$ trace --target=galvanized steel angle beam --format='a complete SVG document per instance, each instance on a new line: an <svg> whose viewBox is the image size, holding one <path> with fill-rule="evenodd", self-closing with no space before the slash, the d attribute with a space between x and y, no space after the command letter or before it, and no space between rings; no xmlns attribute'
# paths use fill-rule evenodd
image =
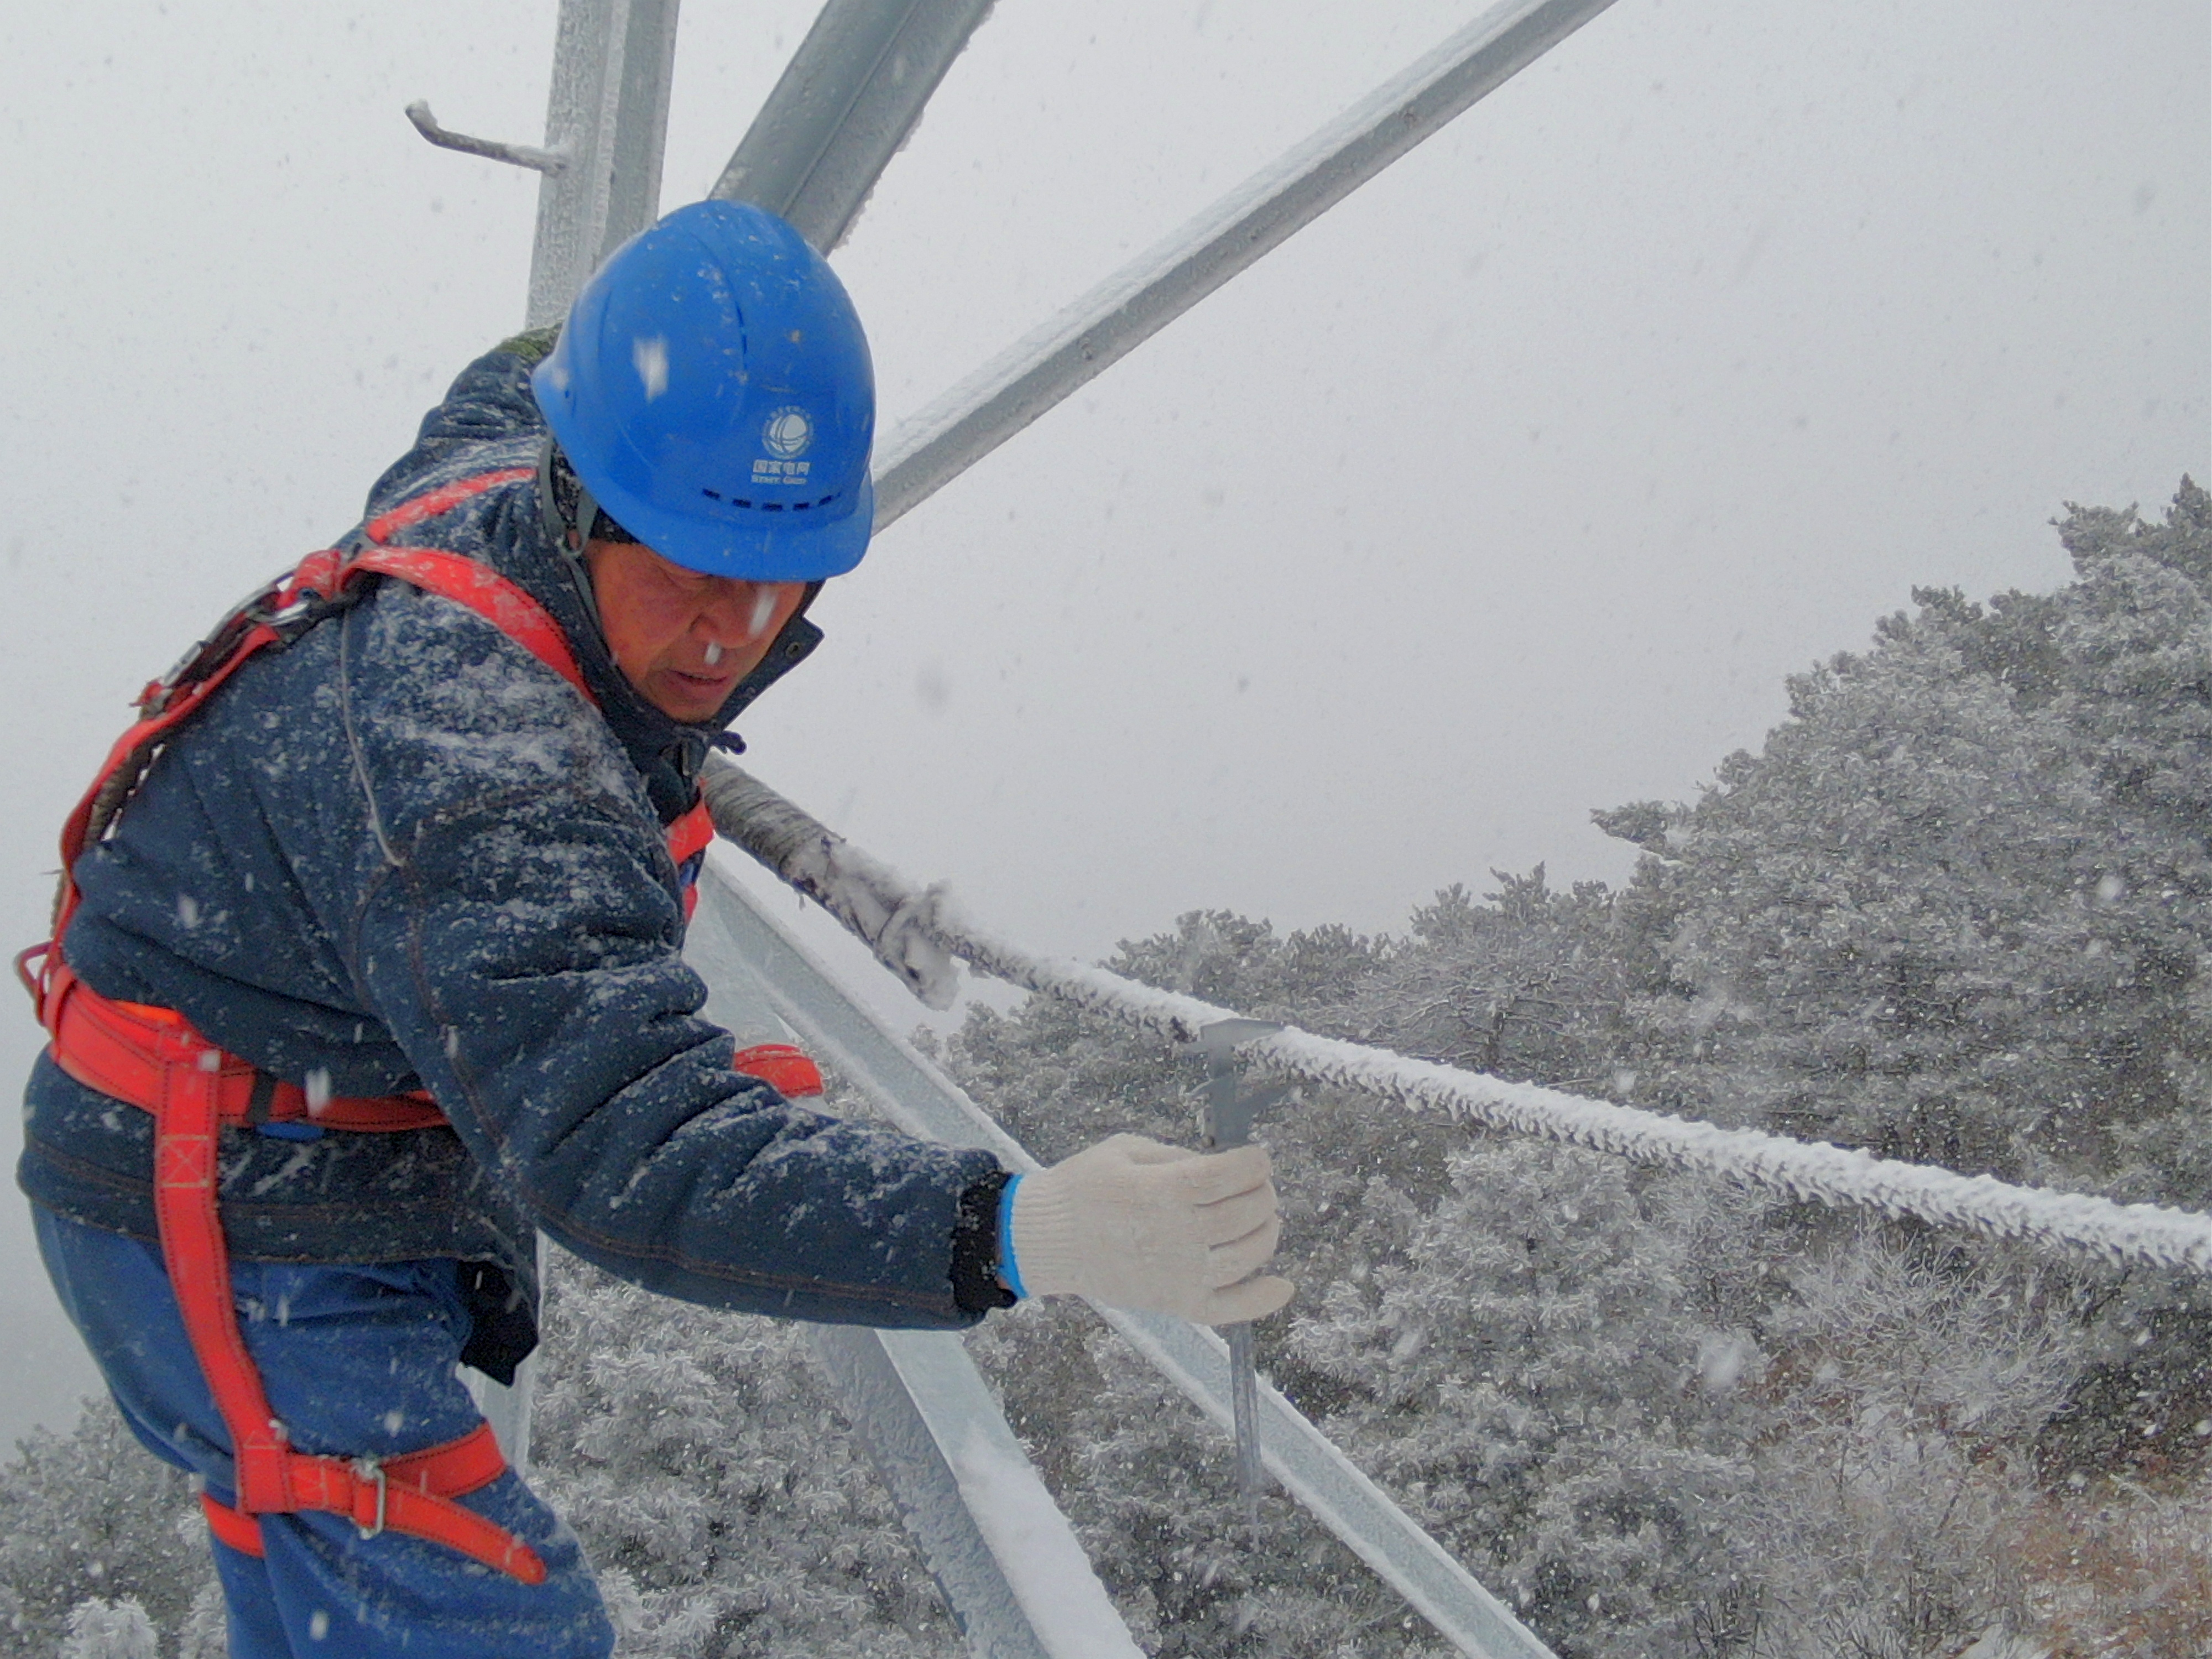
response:
<svg viewBox="0 0 2212 1659"><path fill-rule="evenodd" d="M782 216L824 255L842 242L887 164L908 137L944 75L991 9L993 0L829 0L712 190L709 198L751 203Z"/></svg>
<svg viewBox="0 0 2212 1659"><path fill-rule="evenodd" d="M756 973L778 1012L812 1051L865 1094L889 1120L912 1134L992 1151L1011 1170L1034 1170L1039 1163L934 1065L851 998L812 954L710 860L700 882L701 901L686 951L707 978L738 969ZM1258 1389L1259 1443L1265 1466L1289 1492L1462 1652L1480 1659L1554 1659L1549 1649L1358 1469L1277 1390ZM1137 1352L1220 1426L1233 1428L1229 1353L1220 1337L1182 1322L1093 1304L1094 1308Z"/></svg>
<svg viewBox="0 0 2212 1659"><path fill-rule="evenodd" d="M1139 1659L1140 1652L959 1341L951 1334L814 1326L809 1334L851 1418L860 1430L976 1659Z"/></svg>
<svg viewBox="0 0 2212 1659"><path fill-rule="evenodd" d="M679 0L562 0L558 19L544 148L538 150L447 135L422 105L410 107L410 118L431 142L542 170L526 321L532 327L558 320L605 254L657 217ZM526 1473L529 1461L532 1391L538 1358L526 1358L512 1389L471 1373L469 1382L511 1464ZM540 1279L544 1279L547 1249L542 1237L538 1245Z"/></svg>
<svg viewBox="0 0 2212 1659"><path fill-rule="evenodd" d="M1538 58L1612 3L1612 0L1507 0L1406 70L904 422L881 447L876 471L877 527L879 532Z"/></svg>

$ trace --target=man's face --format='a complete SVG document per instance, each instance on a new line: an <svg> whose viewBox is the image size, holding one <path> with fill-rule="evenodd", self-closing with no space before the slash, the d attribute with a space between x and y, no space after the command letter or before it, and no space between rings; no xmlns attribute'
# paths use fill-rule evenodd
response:
<svg viewBox="0 0 2212 1659"><path fill-rule="evenodd" d="M696 723L711 720L744 677L757 667L805 597L804 583L758 583L701 574L669 562L641 544L594 540L586 544L585 557L611 653L627 678L650 703L679 721Z"/></svg>

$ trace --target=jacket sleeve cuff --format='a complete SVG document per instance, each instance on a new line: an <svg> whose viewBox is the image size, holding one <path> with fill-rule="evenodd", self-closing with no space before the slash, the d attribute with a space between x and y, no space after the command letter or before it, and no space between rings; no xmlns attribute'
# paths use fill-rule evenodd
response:
<svg viewBox="0 0 2212 1659"><path fill-rule="evenodd" d="M999 1281L1000 1195L1012 1176L1001 1168L981 1177L961 1192L955 1226L950 1279L955 1299L963 1312L978 1318L992 1310L1012 1306L1017 1297Z"/></svg>

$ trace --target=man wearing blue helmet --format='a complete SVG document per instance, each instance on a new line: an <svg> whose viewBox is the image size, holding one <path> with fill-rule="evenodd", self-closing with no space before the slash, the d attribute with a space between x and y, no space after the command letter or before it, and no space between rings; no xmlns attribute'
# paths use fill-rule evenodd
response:
<svg viewBox="0 0 2212 1659"><path fill-rule="evenodd" d="M612 1638L574 1540L504 1463L453 1372L460 1361L505 1379L536 1340L535 1231L635 1283L702 1304L825 1321L957 1329L1022 1294L1079 1293L1223 1323L1272 1312L1290 1287L1256 1274L1275 1242L1274 1196L1259 1148L1207 1158L1119 1136L1036 1176L799 1104L806 1065L746 1049L699 1017L704 988L679 956L692 879L706 842L698 772L730 721L820 640L804 612L823 581L859 562L870 533L872 388L865 337L836 278L787 225L753 209L710 202L675 212L612 256L554 337L524 337L471 364L371 495L363 522L234 613L161 682L67 825L55 939L21 963L52 1039L27 1086L21 1183L56 1285L141 1440L202 1480L236 1659L313 1655L604 1655Z"/></svg>

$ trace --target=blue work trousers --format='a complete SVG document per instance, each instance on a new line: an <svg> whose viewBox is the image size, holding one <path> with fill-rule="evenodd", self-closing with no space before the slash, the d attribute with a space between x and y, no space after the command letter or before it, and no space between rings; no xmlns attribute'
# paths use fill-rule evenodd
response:
<svg viewBox="0 0 2212 1659"><path fill-rule="evenodd" d="M544 1559L548 1581L531 1587L437 1544L389 1532L364 1540L349 1519L320 1512L266 1516L259 1520L263 1558L212 1545L228 1604L231 1659L597 1659L611 1652L614 1636L574 1534L511 1472L459 1501L520 1536ZM451 1260L313 1266L235 1261L231 1270L240 1324L271 1406L297 1450L386 1459L458 1438L481 1419L455 1369L471 1327ZM231 1441L191 1351L157 1247L38 1211L39 1245L64 1306L84 1337L131 1430L156 1456L201 1477L217 1498L234 1498Z"/></svg>

